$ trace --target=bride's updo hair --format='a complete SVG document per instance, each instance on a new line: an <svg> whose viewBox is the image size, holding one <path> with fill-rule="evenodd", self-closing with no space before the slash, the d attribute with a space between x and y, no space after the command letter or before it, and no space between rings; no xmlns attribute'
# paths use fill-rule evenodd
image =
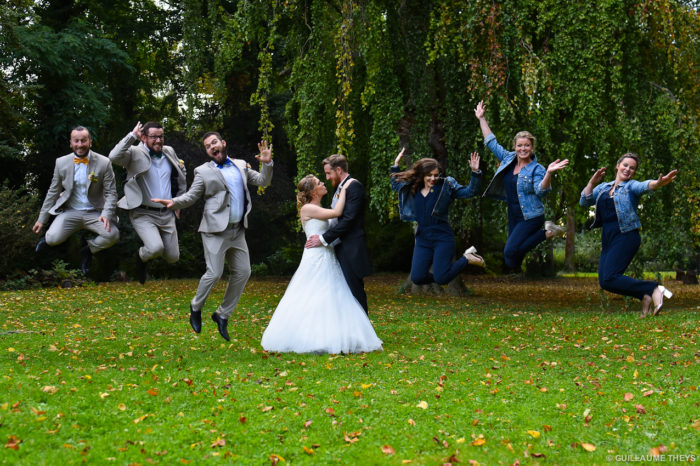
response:
<svg viewBox="0 0 700 466"><path fill-rule="evenodd" d="M312 200L312 193L316 186L316 177L312 174L307 175L298 182L297 187L298 192L296 198L297 196L297 210L299 211L301 207L308 203Z"/></svg>

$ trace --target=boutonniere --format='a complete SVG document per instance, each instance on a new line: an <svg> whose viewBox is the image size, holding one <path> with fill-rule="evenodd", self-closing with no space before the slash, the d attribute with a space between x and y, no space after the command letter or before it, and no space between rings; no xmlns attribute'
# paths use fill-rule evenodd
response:
<svg viewBox="0 0 700 466"><path fill-rule="evenodd" d="M246 163L246 166L245 171L247 172L251 167L252 166L248 163Z"/></svg>
<svg viewBox="0 0 700 466"><path fill-rule="evenodd" d="M182 159L178 159L178 164L179 168L184 170L185 167L184 162Z"/></svg>
<svg viewBox="0 0 700 466"><path fill-rule="evenodd" d="M89 178L91 182L96 182L98 181L98 177L95 174L94 170L89 174Z"/></svg>

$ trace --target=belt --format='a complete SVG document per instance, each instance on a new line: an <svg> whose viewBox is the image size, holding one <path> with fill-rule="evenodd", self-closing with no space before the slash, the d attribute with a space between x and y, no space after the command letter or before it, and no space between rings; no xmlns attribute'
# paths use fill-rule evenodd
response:
<svg viewBox="0 0 700 466"><path fill-rule="evenodd" d="M161 213L167 212L169 208L165 207L153 207L145 205L141 205L137 208L154 211Z"/></svg>

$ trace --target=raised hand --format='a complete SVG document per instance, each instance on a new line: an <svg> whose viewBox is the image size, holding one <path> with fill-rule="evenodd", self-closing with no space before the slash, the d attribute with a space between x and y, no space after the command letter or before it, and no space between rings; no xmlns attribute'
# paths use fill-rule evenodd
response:
<svg viewBox="0 0 700 466"><path fill-rule="evenodd" d="M132 131L135 136L140 139L142 135L142 131L143 125L142 125L139 120Z"/></svg>
<svg viewBox="0 0 700 466"><path fill-rule="evenodd" d="M470 167L473 172L478 172L479 170L480 157L478 153L474 152L470 154L470 159L469 163Z"/></svg>
<svg viewBox="0 0 700 466"><path fill-rule="evenodd" d="M405 147L403 147L396 158L394 162L394 166L398 166L400 163L402 159L405 152Z"/></svg>
<svg viewBox="0 0 700 466"><path fill-rule="evenodd" d="M590 179L589 184L592 185L596 185L600 183L604 177L606 172L606 167L601 167L594 173Z"/></svg>
<svg viewBox="0 0 700 466"><path fill-rule="evenodd" d="M170 208L172 207L174 203L173 203L172 199L164 199L152 198L151 201L157 203L159 203L163 205L168 208Z"/></svg>
<svg viewBox="0 0 700 466"><path fill-rule="evenodd" d="M564 168L568 165L568 159L567 159L562 160L558 159L551 163L550 163L547 169L547 173L552 173L556 171L558 171Z"/></svg>
<svg viewBox="0 0 700 466"><path fill-rule="evenodd" d="M267 140L262 140L258 145L259 154L254 157L262 163L270 163L272 159L272 144L269 144L269 148Z"/></svg>
<svg viewBox="0 0 700 466"><path fill-rule="evenodd" d="M476 118L480 120L485 117L484 116L485 112L485 107L484 105L483 100L478 103L476 108L474 110Z"/></svg>

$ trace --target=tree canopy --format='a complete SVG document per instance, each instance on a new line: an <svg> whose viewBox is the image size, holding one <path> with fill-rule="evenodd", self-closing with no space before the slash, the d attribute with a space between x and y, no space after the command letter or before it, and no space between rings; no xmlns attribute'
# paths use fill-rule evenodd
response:
<svg viewBox="0 0 700 466"><path fill-rule="evenodd" d="M678 262L700 250L700 181L697 173L700 46L698 2L687 0L595 0L583 3L548 0L463 1L459 0L272 0L265 2L246 0L92 1L50 0L37 3L15 0L0 8L3 47L0 56L6 81L0 88L0 158L22 161L2 177L31 184L31 189L46 190L51 172L48 162L65 152L68 129L78 123L89 126L107 149L140 118L165 119L169 131L183 130L195 144L204 130L219 129L236 149L249 151L262 136L275 143L275 156L289 181L320 170L320 160L334 152L347 154L353 174L368 187L370 210L381 223L396 219L396 200L389 188L388 169L400 147L407 147L408 158L434 157L458 180L468 179L468 153L479 149L487 179L496 169L495 159L484 149L473 108L483 98L491 128L505 147L517 131L527 129L537 137L537 157L544 165L558 158L569 158L570 166L555 177L547 215L569 223L570 231L581 230L590 213L578 207L579 193L596 167L613 167L619 155L632 150L643 158L637 178L655 178L677 167L680 175L674 184L643 200L641 212L643 227L665 238L665 261ZM462 239L485 243L505 233L504 208L489 199L452 208L453 225ZM569 235L569 255L573 254L574 235Z"/></svg>

